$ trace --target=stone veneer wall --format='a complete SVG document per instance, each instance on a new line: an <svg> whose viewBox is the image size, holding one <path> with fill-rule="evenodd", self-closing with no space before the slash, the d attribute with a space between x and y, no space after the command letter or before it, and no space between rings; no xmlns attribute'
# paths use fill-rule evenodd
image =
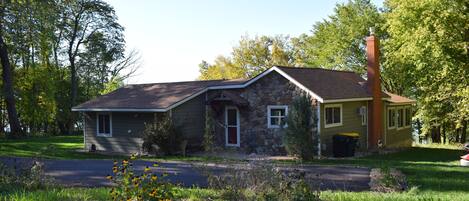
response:
<svg viewBox="0 0 469 201"><path fill-rule="evenodd" d="M244 89L234 89L229 91L235 93L249 101L249 107L238 107L240 118L240 147L235 149L240 149L247 153L258 153L275 155L278 154L285 154L285 150L283 144L283 133L282 129L274 128L268 128L267 105L288 105L291 109L291 104L294 98L304 92L285 78L276 72L272 72L252 84ZM223 125L225 122L224 107L215 113L216 125L216 144L220 147L225 147L225 131ZM220 94L221 91L209 91L209 97L214 97ZM316 109L314 109L313 114L316 115ZM230 103L224 106L232 106Z"/></svg>

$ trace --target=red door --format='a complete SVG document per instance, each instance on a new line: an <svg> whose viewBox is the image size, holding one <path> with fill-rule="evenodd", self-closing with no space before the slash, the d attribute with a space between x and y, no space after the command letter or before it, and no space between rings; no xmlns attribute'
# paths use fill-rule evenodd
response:
<svg viewBox="0 0 469 201"><path fill-rule="evenodd" d="M226 145L229 146L239 146L239 121L238 112L237 108L231 107L227 107L225 113L226 131L225 129L226 135Z"/></svg>

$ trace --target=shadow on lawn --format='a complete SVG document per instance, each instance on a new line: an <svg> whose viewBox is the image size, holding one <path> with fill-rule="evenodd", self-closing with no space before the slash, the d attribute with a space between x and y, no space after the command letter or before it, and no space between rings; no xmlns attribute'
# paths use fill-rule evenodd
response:
<svg viewBox="0 0 469 201"><path fill-rule="evenodd" d="M320 163L325 164L366 166L372 168L391 167L399 169L406 175L409 182L412 186L418 186L420 190L427 191L435 191L439 192L448 191L459 191L464 192L469 190L469 168L465 167L460 167L458 162L461 155L466 154L461 150L426 148L414 147L400 152L380 155L371 155L366 157L351 159L329 159L321 160Z"/></svg>

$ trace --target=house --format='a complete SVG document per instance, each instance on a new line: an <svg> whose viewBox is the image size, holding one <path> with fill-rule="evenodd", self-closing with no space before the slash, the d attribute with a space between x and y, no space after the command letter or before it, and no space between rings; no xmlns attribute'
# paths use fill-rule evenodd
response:
<svg viewBox="0 0 469 201"><path fill-rule="evenodd" d="M215 122L215 144L221 147L231 147L240 151L273 154L280 154L284 152L282 140L283 133L280 127L285 119L293 99L303 93L308 93L313 99L314 116L317 121L311 135L321 136L317 142L318 151L328 155L332 149L332 135L343 132L355 132L360 134L359 145L361 150L377 149L379 142L386 147L405 147L411 145L411 125L412 105L416 101L400 96L382 91L380 84L378 41L373 34L367 38L367 81L354 72L309 68L275 66L249 80L220 80L143 84L125 86L110 93L76 106L71 110L83 113L84 122L85 150L94 145L98 150L129 153L141 151L142 139L142 132L145 123L151 122L159 115L169 115L174 122L179 125L184 138L188 140L189 149L200 148L203 138L207 113Z"/></svg>

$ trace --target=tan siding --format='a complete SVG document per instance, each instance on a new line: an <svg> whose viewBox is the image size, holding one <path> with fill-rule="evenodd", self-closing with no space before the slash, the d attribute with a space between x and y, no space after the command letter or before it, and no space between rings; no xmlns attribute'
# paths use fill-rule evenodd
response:
<svg viewBox="0 0 469 201"><path fill-rule="evenodd" d="M385 102L384 109L385 107L384 118L385 139L386 147L391 148L408 147L412 146L412 127L404 128L398 128L389 129L388 126L388 108L398 108L403 106L391 106L386 103ZM397 123L396 122L396 126L397 128ZM410 105L407 106L410 107Z"/></svg>
<svg viewBox="0 0 469 201"><path fill-rule="evenodd" d="M205 125L205 93L204 93L182 104L175 108L171 111L173 119L175 123L179 128L183 135L189 142L188 146L192 147L196 147L200 146L202 141Z"/></svg>
<svg viewBox="0 0 469 201"><path fill-rule="evenodd" d="M321 134L321 143L326 145L326 154L330 154L332 151L332 136L338 133L345 132L354 132L359 133L360 137L360 149L364 151L367 147L367 125L362 125L361 121L361 117L359 114L359 108L367 105L367 101L357 101L353 102L332 103L330 104L342 104L342 125L335 127L325 128L324 110L324 106L329 104L321 104L320 116L321 128L320 130Z"/></svg>
<svg viewBox="0 0 469 201"><path fill-rule="evenodd" d="M92 143L96 145L97 150L111 152L133 153L141 150L142 139L141 138L145 123L150 123L153 119L154 113L138 113L116 112L112 112L112 137L102 137L96 135L96 112L87 112L85 115L85 149L88 150Z"/></svg>

